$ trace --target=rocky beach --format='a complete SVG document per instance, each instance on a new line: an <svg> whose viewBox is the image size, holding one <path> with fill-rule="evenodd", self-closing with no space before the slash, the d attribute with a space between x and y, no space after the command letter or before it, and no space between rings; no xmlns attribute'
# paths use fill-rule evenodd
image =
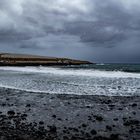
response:
<svg viewBox="0 0 140 140"><path fill-rule="evenodd" d="M0 88L0 139L3 140L140 140L140 96L112 96L80 95L65 95L49 94L36 92L36 93L24 91L13 89L4 88Z"/></svg>

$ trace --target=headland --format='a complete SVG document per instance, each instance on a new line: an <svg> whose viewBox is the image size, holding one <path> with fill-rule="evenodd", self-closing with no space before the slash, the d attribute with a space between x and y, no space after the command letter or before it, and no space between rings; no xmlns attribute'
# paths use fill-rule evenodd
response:
<svg viewBox="0 0 140 140"><path fill-rule="evenodd" d="M92 64L91 62L87 61L78 60L66 58L49 57L45 56L32 55L20 54L3 53L0 53L0 66L41 66L39 65L45 66L62 65L77 65L88 64Z"/></svg>

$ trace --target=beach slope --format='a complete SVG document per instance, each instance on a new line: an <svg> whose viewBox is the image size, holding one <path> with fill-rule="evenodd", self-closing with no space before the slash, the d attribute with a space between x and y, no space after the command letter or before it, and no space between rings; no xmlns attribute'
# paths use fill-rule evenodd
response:
<svg viewBox="0 0 140 140"><path fill-rule="evenodd" d="M0 93L0 139L9 140L13 139L14 140L140 140L140 96L126 97L118 96L114 97L102 96L94 96L86 95L82 96L78 95L63 95L40 93L36 93L17 90L4 88L0 88Z"/></svg>

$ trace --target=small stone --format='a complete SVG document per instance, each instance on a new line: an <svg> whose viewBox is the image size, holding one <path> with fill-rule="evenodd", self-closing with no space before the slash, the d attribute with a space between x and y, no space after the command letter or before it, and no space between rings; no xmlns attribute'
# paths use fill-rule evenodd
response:
<svg viewBox="0 0 140 140"><path fill-rule="evenodd" d="M63 121L61 120L63 119L59 118L56 120Z"/></svg>
<svg viewBox="0 0 140 140"><path fill-rule="evenodd" d="M42 121L40 121L39 124L42 125L45 123Z"/></svg>
<svg viewBox="0 0 140 140"><path fill-rule="evenodd" d="M97 134L96 130L92 129L91 132L92 135L96 135Z"/></svg>
<svg viewBox="0 0 140 140"><path fill-rule="evenodd" d="M50 132L55 133L56 133L57 128L55 127L57 126L49 126L50 130Z"/></svg>
<svg viewBox="0 0 140 140"><path fill-rule="evenodd" d="M114 105L110 104L112 105L107 105L112 108L116 106Z"/></svg>
<svg viewBox="0 0 140 140"><path fill-rule="evenodd" d="M82 124L82 127L87 127L87 125L86 124Z"/></svg>
<svg viewBox="0 0 140 140"><path fill-rule="evenodd" d="M97 121L103 121L103 117L101 116L93 116L95 117Z"/></svg>
<svg viewBox="0 0 140 140"><path fill-rule="evenodd" d="M132 112L134 116L135 114L136 116L136 112L135 111Z"/></svg>
<svg viewBox="0 0 140 140"><path fill-rule="evenodd" d="M117 134L111 134L110 137L111 140L119 140L119 135Z"/></svg>
<svg viewBox="0 0 140 140"><path fill-rule="evenodd" d="M135 103L134 103L130 106L135 107L138 105Z"/></svg>
<svg viewBox="0 0 140 140"><path fill-rule="evenodd" d="M63 136L63 138L64 140L68 140L69 138L67 136Z"/></svg>
<svg viewBox="0 0 140 140"><path fill-rule="evenodd" d="M114 118L114 121L118 121L118 118Z"/></svg>
<svg viewBox="0 0 140 140"><path fill-rule="evenodd" d="M112 127L116 127L116 125L112 125Z"/></svg>
<svg viewBox="0 0 140 140"><path fill-rule="evenodd" d="M56 118L56 115L52 115L53 118Z"/></svg>
<svg viewBox="0 0 140 140"><path fill-rule="evenodd" d="M112 131L112 127L111 127L107 125L106 128L107 130Z"/></svg>
<svg viewBox="0 0 140 140"><path fill-rule="evenodd" d="M27 104L26 107L31 107L31 105L29 104Z"/></svg>
<svg viewBox="0 0 140 140"><path fill-rule="evenodd" d="M11 110L12 111L8 111L7 114L13 116L15 115L15 112Z"/></svg>
<svg viewBox="0 0 140 140"><path fill-rule="evenodd" d="M86 106L86 108L92 108L90 106Z"/></svg>
<svg viewBox="0 0 140 140"><path fill-rule="evenodd" d="M6 104L4 103L2 103L2 106L6 106Z"/></svg>
<svg viewBox="0 0 140 140"><path fill-rule="evenodd" d="M22 114L21 117L27 117L27 114Z"/></svg>
<svg viewBox="0 0 140 140"><path fill-rule="evenodd" d="M139 120L128 120L124 122L124 124L125 126L138 125L140 122Z"/></svg>

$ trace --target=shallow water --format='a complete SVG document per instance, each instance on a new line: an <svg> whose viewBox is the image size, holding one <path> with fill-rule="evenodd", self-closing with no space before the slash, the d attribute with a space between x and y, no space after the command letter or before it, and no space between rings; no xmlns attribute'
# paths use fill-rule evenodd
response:
<svg viewBox="0 0 140 140"><path fill-rule="evenodd" d="M115 69L112 69L111 65L83 65L85 66L81 66L55 67L0 67L0 87L5 87L18 89L36 92L42 92L54 94L66 94L89 95L98 95L119 96L117 95L123 96L140 95L140 74L138 71L139 65L136 65L137 72L134 72L134 64L132 68L130 64L129 67L124 65L123 68L129 68L129 71L133 68L133 72L125 72L120 70L121 66L115 66Z"/></svg>

